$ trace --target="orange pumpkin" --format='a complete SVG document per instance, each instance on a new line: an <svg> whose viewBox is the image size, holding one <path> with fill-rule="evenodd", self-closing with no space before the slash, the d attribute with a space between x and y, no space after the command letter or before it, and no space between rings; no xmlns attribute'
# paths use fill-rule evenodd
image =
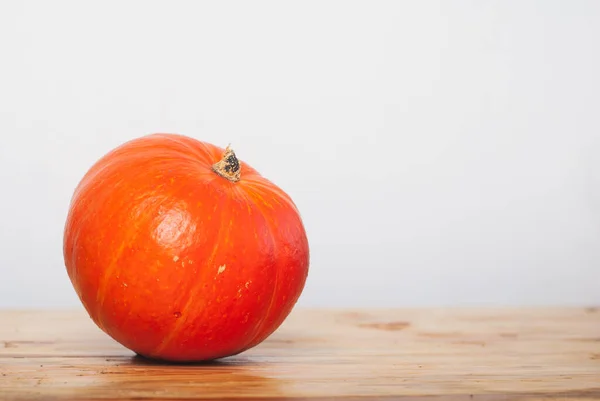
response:
<svg viewBox="0 0 600 401"><path fill-rule="evenodd" d="M309 266L309 249L305 229L296 206L287 194L247 164L238 160L233 151L177 134L151 134L125 143L108 153L93 165L76 188L70 206L64 232L64 260L69 277L83 305L94 322L105 332L124 346L145 357L171 361L203 361L234 355L259 344L277 329L288 316L304 288Z"/></svg>

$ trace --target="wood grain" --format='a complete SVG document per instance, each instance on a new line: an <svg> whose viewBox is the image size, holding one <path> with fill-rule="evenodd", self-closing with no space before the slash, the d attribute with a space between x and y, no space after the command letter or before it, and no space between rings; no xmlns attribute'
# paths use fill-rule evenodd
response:
<svg viewBox="0 0 600 401"><path fill-rule="evenodd" d="M0 400L44 400L141 399L155 400L192 399L361 399L476 400L600 400L600 312L597 308L564 309L492 309L296 310L276 333L261 345L243 354L210 364L194 365L170 365L154 363L136 357L97 329L85 314L75 311L0 311Z"/></svg>

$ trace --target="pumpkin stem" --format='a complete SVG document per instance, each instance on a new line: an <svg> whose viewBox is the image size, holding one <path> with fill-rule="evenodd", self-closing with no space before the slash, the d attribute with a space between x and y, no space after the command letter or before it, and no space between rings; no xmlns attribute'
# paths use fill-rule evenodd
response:
<svg viewBox="0 0 600 401"><path fill-rule="evenodd" d="M221 160L213 165L212 168L213 171L222 177L227 179L232 182L236 182L240 180L240 173L241 167L239 161L236 156L233 150L228 145L223 155Z"/></svg>

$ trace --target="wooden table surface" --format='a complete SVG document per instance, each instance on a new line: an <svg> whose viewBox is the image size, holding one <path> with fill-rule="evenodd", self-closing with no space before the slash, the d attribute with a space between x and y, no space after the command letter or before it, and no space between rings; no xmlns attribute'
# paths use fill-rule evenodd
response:
<svg viewBox="0 0 600 401"><path fill-rule="evenodd" d="M280 329L263 344L238 356L205 365L169 365L154 363L138 358L98 330L84 313L76 311L0 311L0 400L38 400L145 399L154 400L202 398L324 399L513 400L600 400L600 308L563 309L486 309L310 310L296 309Z"/></svg>

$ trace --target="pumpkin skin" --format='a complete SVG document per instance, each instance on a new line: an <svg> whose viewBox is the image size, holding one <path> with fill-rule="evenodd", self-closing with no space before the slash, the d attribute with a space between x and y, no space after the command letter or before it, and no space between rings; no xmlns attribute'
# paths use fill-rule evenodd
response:
<svg viewBox="0 0 600 401"><path fill-rule="evenodd" d="M67 273L82 304L96 325L123 346L146 358L185 362L212 360L237 354L258 345L275 331L288 316L303 291L309 268L309 249L306 232L295 204L287 194L244 162L238 160L232 151L179 134L151 134L127 142L109 152L92 166L75 189L65 225L63 251Z"/></svg>

